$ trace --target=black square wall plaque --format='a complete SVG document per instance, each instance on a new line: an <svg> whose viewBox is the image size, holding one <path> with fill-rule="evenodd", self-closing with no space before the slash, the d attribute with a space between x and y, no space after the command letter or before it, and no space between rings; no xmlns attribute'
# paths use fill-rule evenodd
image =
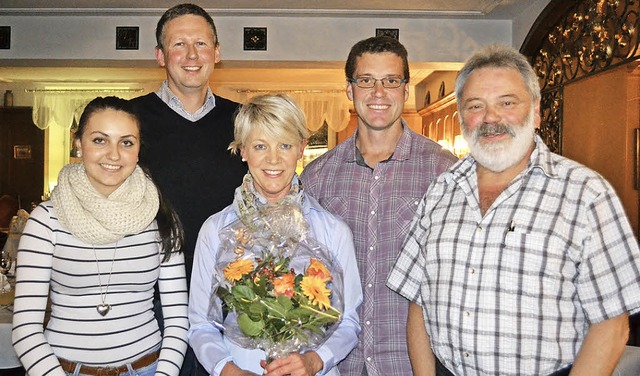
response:
<svg viewBox="0 0 640 376"><path fill-rule="evenodd" d="M0 26L0 49L10 49L11 33L11 27L9 26Z"/></svg>
<svg viewBox="0 0 640 376"><path fill-rule="evenodd" d="M380 28L376 28L376 37L381 36L388 36L393 38L397 40L399 40L399 29Z"/></svg>
<svg viewBox="0 0 640 376"><path fill-rule="evenodd" d="M244 30L244 41L243 46L245 51L250 50L260 50L267 51L267 28L246 27Z"/></svg>
<svg viewBox="0 0 640 376"><path fill-rule="evenodd" d="M139 50L139 27L135 26L128 26L126 27L116 27L116 50Z"/></svg>

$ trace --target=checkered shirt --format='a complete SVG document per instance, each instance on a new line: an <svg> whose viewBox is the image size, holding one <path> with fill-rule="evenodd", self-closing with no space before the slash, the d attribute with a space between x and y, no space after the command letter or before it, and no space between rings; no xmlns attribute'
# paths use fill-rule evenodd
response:
<svg viewBox="0 0 640 376"><path fill-rule="evenodd" d="M408 238L387 282L389 287L424 308L426 326L434 353L448 369L459 375L541 375L551 373L573 363L591 324L612 318L625 312L636 313L640 306L640 255L638 245L620 202L610 184L594 171L549 151L540 139L536 137L536 147L527 168L512 181L482 217L480 211L475 160L468 156L436 180L422 200Z"/></svg>
<svg viewBox="0 0 640 376"><path fill-rule="evenodd" d="M436 143L414 132L403 122L404 129L391 158L377 164L374 170L360 162L355 143L356 136L351 137L307 166L301 176L305 191L315 197L323 207L344 219L352 230L354 237L356 256L363 288L363 302L358 311L362 330L359 336L359 344L339 366L342 375L361 375L365 365L369 376L411 375L412 371L407 351L406 336L407 300L387 288L385 281L399 253L421 199L432 181L456 162L457 158Z"/></svg>

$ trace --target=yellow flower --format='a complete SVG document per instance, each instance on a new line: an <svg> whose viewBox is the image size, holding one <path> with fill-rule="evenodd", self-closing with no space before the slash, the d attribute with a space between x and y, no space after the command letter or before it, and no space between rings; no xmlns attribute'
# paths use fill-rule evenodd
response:
<svg viewBox="0 0 640 376"><path fill-rule="evenodd" d="M302 280L300 286L304 295L308 297L311 303L317 306L321 309L326 309L331 307L330 299L329 298L331 291L326 286L325 282L320 278L313 276L305 276Z"/></svg>
<svg viewBox="0 0 640 376"><path fill-rule="evenodd" d="M232 282L235 282L239 280L245 275L251 272L254 268L254 262L250 259L242 259L231 263L227 265L224 270L224 274L226 279Z"/></svg>
<svg viewBox="0 0 640 376"><path fill-rule="evenodd" d="M327 282L333 279L330 272L322 262L314 258L311 258L309 267L307 269L305 275L308 276L316 277L320 279L324 282Z"/></svg>
<svg viewBox="0 0 640 376"><path fill-rule="evenodd" d="M295 282L293 274L285 274L280 277L273 280L274 292L275 297L282 295L292 298L294 294L294 282Z"/></svg>

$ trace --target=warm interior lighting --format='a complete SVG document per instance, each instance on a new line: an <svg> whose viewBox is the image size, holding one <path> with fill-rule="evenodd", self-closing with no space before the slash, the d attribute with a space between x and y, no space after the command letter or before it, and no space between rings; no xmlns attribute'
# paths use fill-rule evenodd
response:
<svg viewBox="0 0 640 376"><path fill-rule="evenodd" d="M468 145L466 141L462 135L456 135L454 139L453 151L455 155L459 158L463 158L464 157L469 153L469 149Z"/></svg>
<svg viewBox="0 0 640 376"><path fill-rule="evenodd" d="M437 143L442 146L442 148L450 151L453 152L453 147L448 139L442 139L437 142Z"/></svg>

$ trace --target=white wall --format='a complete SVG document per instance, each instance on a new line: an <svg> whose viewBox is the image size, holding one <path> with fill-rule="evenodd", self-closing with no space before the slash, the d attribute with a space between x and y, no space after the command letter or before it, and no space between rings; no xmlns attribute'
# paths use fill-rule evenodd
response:
<svg viewBox="0 0 640 376"><path fill-rule="evenodd" d="M249 16L213 15L219 34L223 61L330 61L344 62L352 45L359 40L375 35L375 28L399 28L400 41L408 48L410 62L439 62L450 63L463 62L477 47L496 42L512 45L517 49L540 11L551 0L538 0L514 23L510 20L489 20L409 17L405 18L343 17L291 17L277 16L267 17ZM21 66L29 65L28 60L82 60L86 61L95 60L154 60L155 27L161 13L130 16L113 14L95 15L23 15L7 13L0 9L0 26L11 26L11 50L0 50L0 69L19 62ZM243 27L268 27L268 51L243 51ZM67 140L66 132L48 132L48 172L44 183L55 182L60 162L53 158L54 149L68 150L67 146L53 147ZM139 50L115 50L115 31L117 26L138 26L140 30ZM15 91L15 106L32 106L32 95L24 90L33 86L28 83L0 82L0 94L9 88ZM150 86L155 90L159 83Z"/></svg>
<svg viewBox="0 0 640 376"><path fill-rule="evenodd" d="M512 24L510 20L491 20L419 18L276 17L215 16L224 60L323 61L344 61L350 48L356 41L375 35L375 28L398 28L401 42L407 47L411 61L430 62L461 62L477 47L494 42L512 44ZM107 15L99 16L86 15L26 16L11 14L0 14L0 25L11 26L11 50L0 50L0 67L3 59L152 59L155 42L154 29L160 15L130 16ZM268 27L268 51L242 51L243 27ZM115 26L140 26L140 49L132 51L115 49Z"/></svg>
<svg viewBox="0 0 640 376"><path fill-rule="evenodd" d="M552 0L533 0L527 10L520 13L520 15L513 20L513 29L512 27L513 42L512 46L518 49L521 47L533 24L544 9Z"/></svg>

